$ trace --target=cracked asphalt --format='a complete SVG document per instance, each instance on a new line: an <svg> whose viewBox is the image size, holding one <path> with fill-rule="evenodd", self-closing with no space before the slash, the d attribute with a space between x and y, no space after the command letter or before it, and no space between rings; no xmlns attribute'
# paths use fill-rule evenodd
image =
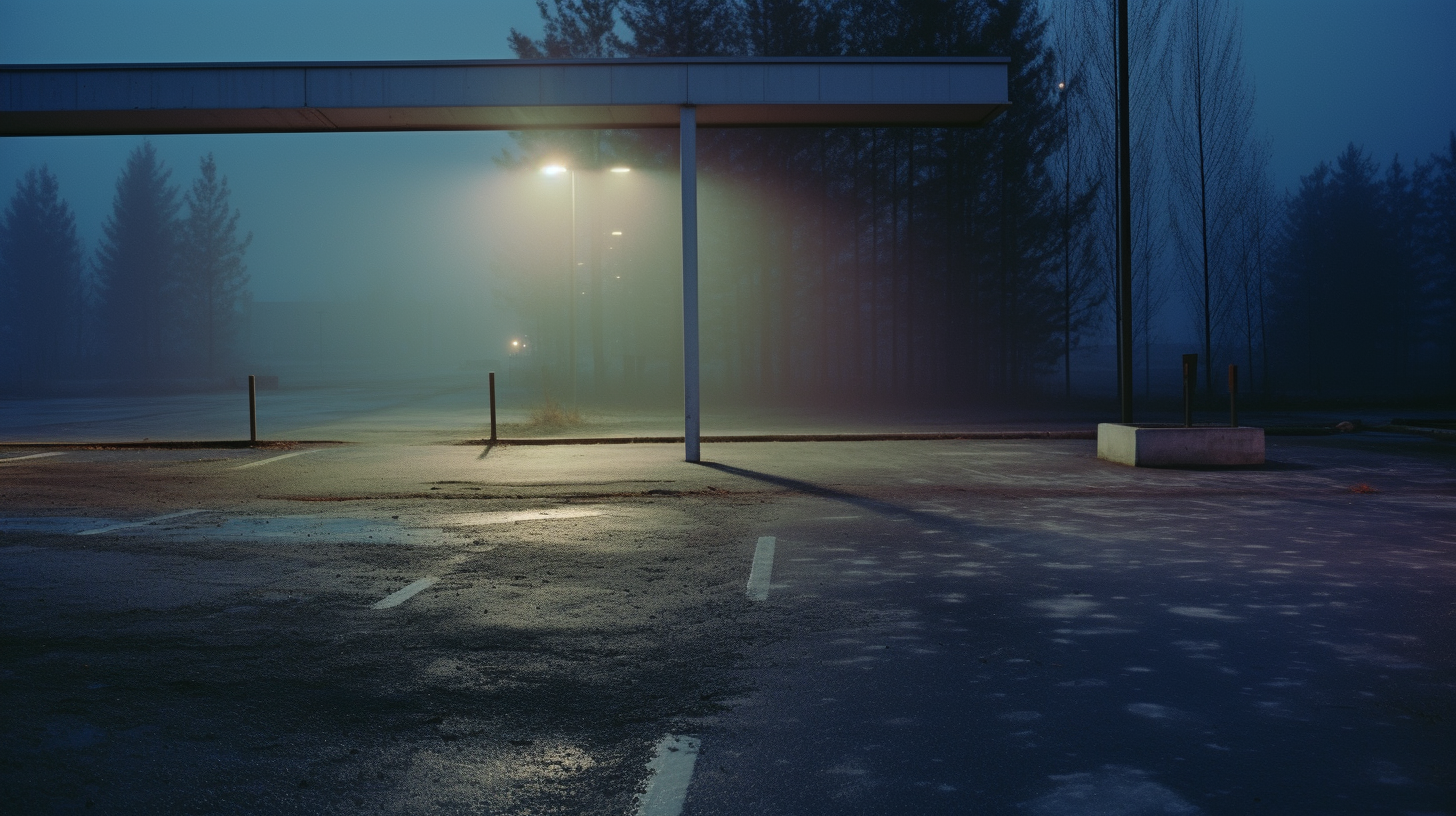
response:
<svg viewBox="0 0 1456 816"><path fill-rule="evenodd" d="M671 734L697 741L682 814L979 813L1031 814L1456 813L1456 448L1428 439L1368 433L1270 441L1268 468L1225 471L1142 471L1100 462L1088 440L708 444L703 465L682 463L677 445L482 448L401 442L266 450L62 450L43 458L0 462L0 811L8 813L244 813L639 814L657 745ZM758 541L776 541L765 600L744 591ZM429 577L437 580L388 609L380 601Z"/></svg>

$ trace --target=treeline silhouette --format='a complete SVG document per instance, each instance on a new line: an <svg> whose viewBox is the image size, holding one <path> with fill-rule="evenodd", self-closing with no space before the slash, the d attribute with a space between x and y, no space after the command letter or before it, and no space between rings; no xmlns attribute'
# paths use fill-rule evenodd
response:
<svg viewBox="0 0 1456 816"><path fill-rule="evenodd" d="M1052 160L1066 139L1055 108L1056 59L1048 43L1047 22L1035 2L971 3L629 2L581 0L542 8L545 35L537 40L513 31L510 45L521 58L753 55L998 55L1012 58L1011 106L991 127L974 130L935 128L706 130L699 136L700 172L752 192L750 205L705 225L703 255L737 273L703 280L703 344L709 389L830 399L838 395L960 398L1028 390L1093 323L1103 287L1090 276L1087 261L1092 200L1085 177L1076 178L1069 207L1052 171ZM603 167L616 162L670 169L676 164L675 134L638 131L520 135L520 164L529 165L566 153L578 167ZM593 366L603 339L593 330ZM631 37L618 36L618 20Z"/></svg>
<svg viewBox="0 0 1456 816"><path fill-rule="evenodd" d="M1072 396L1077 347L1114 341L1116 268L1114 2L1043 4L1022 0L556 0L541 4L542 37L512 32L509 44L521 59L638 56L1008 56L1012 106L984 129L890 128L704 131L699 137L700 173L751 191L751 206L704 226L704 261L735 270L702 283L706 389L827 401L855 398L953 401L1051 393ZM1134 367L1143 395L1155 396L1156 348L1196 336L1208 394L1222 389L1221 367L1240 363L1244 382L1266 398L1345 394L1362 398L1449 394L1456 388L1456 352L1452 344L1450 159L1438 157L1397 179L1398 196L1344 159L1287 201L1276 192L1268 172L1269 144L1255 133L1252 80L1243 69L1240 15L1228 0L1132 3ZM587 170L619 163L675 170L675 141L672 133L521 133L508 163L526 167L563 155ZM1367 213L1337 227L1334 212L1313 200L1363 188ZM1349 277L1336 279L1317 230L1349 242L1372 231L1366 252L1336 251ZM585 332L594 369L609 366L599 319ZM583 292L600 293L601 264L590 257ZM1101 350L1109 391L1116 357L1110 344ZM1335 318L1339 299L1360 316Z"/></svg>
<svg viewBox="0 0 1456 816"><path fill-rule="evenodd" d="M1451 133L1446 150L1407 168L1397 157L1381 172L1369 156L1352 144L1332 164L1322 163L1302 179L1299 189L1286 201L1269 284L1273 369L1278 388L1285 393L1319 399L1361 397L1402 398L1427 395L1451 395L1456 388L1456 133Z"/></svg>
<svg viewBox="0 0 1456 816"><path fill-rule="evenodd" d="M520 58L676 56L1003 56L1010 59L1010 107L985 128L704 129L699 139L703 208L703 349L705 390L752 400L964 402L1031 395L1073 396L1076 366L1088 366L1104 386L1084 392L1108 394L1114 380L1115 266L1115 0L554 0L541 4L542 37L512 31L509 44ZM1444 151L1408 166L1395 159L1383 171L1357 147L1315 168L1289 196L1277 193L1268 173L1269 144L1256 133L1238 12L1229 0L1132 2L1133 362L1143 396L1158 397L1154 356L1190 338L1203 359L1204 395L1221 390L1221 367L1240 363L1246 387L1267 399L1408 399L1456 395L1456 133ZM209 155L184 197L148 143L128 158L100 246L88 262L53 174L39 167L22 177L0 221L0 389L41 392L68 378L121 379L145 384L231 374L247 295L246 247L226 185ZM532 348L562 394L565 370L577 369L588 392L636 391L671 380L676 344L664 330L677 310L672 214L643 203L637 225L659 254L631 261L655 268L608 307L607 269L630 255L605 262L600 182L582 178L588 241L567 288L578 325L567 331L563 293L545 269L522 274L516 305L533 318ZM672 130L521 133L505 165L531 167L563 157L588 172L621 163L676 172L677 144ZM578 328L587 354L565 348ZM627 326L613 346L611 315Z"/></svg>
<svg viewBox="0 0 1456 816"><path fill-rule="evenodd" d="M0 336L5 348L0 388L22 395L52 392L80 380L126 382L135 390L190 387L225 376L234 354L248 293L244 255L252 235L238 236L239 213L231 209L229 187L210 154L201 159L197 178L182 196L150 143L143 143L131 153L117 182L112 211L103 226L102 238L89 264L77 234L74 214L61 196L57 179L46 166L31 169L20 179L0 222Z"/></svg>

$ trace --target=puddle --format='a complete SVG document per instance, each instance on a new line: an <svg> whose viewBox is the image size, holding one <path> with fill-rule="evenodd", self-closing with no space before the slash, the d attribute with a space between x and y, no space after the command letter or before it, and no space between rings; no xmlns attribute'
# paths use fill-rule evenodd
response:
<svg viewBox="0 0 1456 816"><path fill-rule="evenodd" d="M111 519L80 517L12 517L0 519L0 532L28 532L62 534L74 534L85 530L116 525L124 522L119 520Z"/></svg>
<svg viewBox="0 0 1456 816"><path fill-rule="evenodd" d="M440 524L444 526L473 526L590 517L603 515L604 511L600 509L584 508L543 508L531 510L456 514L439 517Z"/></svg>
<svg viewBox="0 0 1456 816"><path fill-rule="evenodd" d="M263 541L285 539L291 542L413 544L434 544L458 538L437 527L407 527L396 521L351 517L306 516L232 517L213 515L153 523L90 517L19 517L0 519L0 532L27 532L72 535L99 530L110 536L142 536L197 541Z"/></svg>

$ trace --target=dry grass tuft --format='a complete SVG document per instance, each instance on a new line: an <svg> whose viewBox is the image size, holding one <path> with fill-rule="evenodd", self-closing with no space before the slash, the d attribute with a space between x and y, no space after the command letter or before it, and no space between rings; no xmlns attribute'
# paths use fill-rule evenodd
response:
<svg viewBox="0 0 1456 816"><path fill-rule="evenodd" d="M524 424L524 428L536 431L556 431L583 426L586 422L578 409L565 409L552 400L548 399L545 404L531 408L528 421Z"/></svg>

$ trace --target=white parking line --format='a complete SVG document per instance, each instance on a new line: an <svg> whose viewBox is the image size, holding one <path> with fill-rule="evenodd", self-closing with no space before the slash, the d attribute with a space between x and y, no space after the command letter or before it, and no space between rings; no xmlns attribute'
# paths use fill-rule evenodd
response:
<svg viewBox="0 0 1456 816"><path fill-rule="evenodd" d="M694 768L700 745L698 738L668 734L657 744L654 758L647 764L651 774L644 792L640 795L637 816L679 816L682 810Z"/></svg>
<svg viewBox="0 0 1456 816"><path fill-rule="evenodd" d="M253 468L277 461L315 452L319 449L317 449L292 452L237 466L230 469L242 469Z"/></svg>
<svg viewBox="0 0 1456 816"><path fill-rule="evenodd" d="M396 607L422 591L437 583L439 579L435 577L427 577L416 581L393 593L372 605L371 609L384 609Z"/></svg>
<svg viewBox="0 0 1456 816"><path fill-rule="evenodd" d="M770 583L776 541L775 537L765 536L758 539L747 584L746 593L750 599L758 601L767 600Z"/></svg>
<svg viewBox="0 0 1456 816"><path fill-rule="evenodd" d="M50 452L4 458L0 460L0 465L23 460L31 460L41 458L59 456L65 454L64 450L59 452Z"/></svg>
<svg viewBox="0 0 1456 816"><path fill-rule="evenodd" d="M139 521L118 524L102 528L93 529L79 532L75 535L92 535L106 533L122 529L147 525L157 522L204 512L209 512L203 509L192 509L163 515Z"/></svg>

